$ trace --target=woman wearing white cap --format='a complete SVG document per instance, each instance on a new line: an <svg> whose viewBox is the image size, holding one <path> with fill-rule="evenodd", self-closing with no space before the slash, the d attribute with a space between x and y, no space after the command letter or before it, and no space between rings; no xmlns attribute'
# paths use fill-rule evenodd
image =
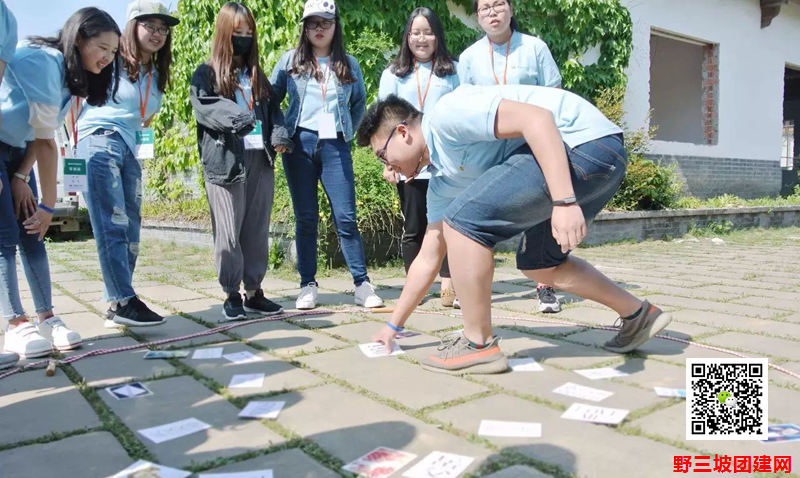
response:
<svg viewBox="0 0 800 478"><path fill-rule="evenodd" d="M283 162L296 219L296 243L301 290L296 302L297 309L311 309L316 307L317 238L319 221L317 191L320 180L328 197L343 254L355 283L355 304L370 308L383 306L383 302L369 282L362 238L357 226L356 204L351 142L365 112L366 96L362 73L356 59L345 52L341 24L334 0L308 0L305 4L302 25L297 48L284 54L275 67L271 77L279 103L288 93L289 103L285 122L296 146L292 154L284 155Z"/></svg>
<svg viewBox="0 0 800 478"><path fill-rule="evenodd" d="M165 319L149 308L137 297L132 284L133 274L138 254L141 223L142 179L142 160L153 158L153 131L147 127L160 107L163 94L169 81L171 62L171 28L179 23L162 3L148 0L136 0L127 6L127 23L120 42L120 50L123 62L119 91L115 99L102 106L85 105L82 111L78 112L77 132L78 138L78 157L87 159L87 188L85 195L98 252L104 284L104 297L110 304L106 319L106 327L163 325Z"/></svg>

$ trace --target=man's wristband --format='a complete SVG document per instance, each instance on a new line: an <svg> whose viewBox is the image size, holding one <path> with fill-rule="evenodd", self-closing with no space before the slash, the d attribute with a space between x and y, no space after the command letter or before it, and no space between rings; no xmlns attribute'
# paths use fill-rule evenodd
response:
<svg viewBox="0 0 800 478"><path fill-rule="evenodd" d="M387 320L386 325L394 331L400 333L398 332L402 332L404 329L405 328L401 327L395 325L388 321Z"/></svg>
<svg viewBox="0 0 800 478"><path fill-rule="evenodd" d="M44 211L50 214L54 214L55 210L41 203L39 203L38 207Z"/></svg>
<svg viewBox="0 0 800 478"><path fill-rule="evenodd" d="M554 201L552 203L553 206L561 206L575 204L577 203L577 199L574 197L570 197L566 198Z"/></svg>

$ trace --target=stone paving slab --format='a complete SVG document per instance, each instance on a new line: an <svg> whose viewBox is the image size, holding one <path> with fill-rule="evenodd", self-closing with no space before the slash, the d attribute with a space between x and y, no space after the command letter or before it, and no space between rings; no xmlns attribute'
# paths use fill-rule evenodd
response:
<svg viewBox="0 0 800 478"><path fill-rule="evenodd" d="M739 297L736 295L727 293L684 287L678 287L665 285L653 284L645 282L632 282L631 285L635 285L643 289L653 293L647 295L655 295L666 294L674 296L719 301L727 301ZM640 292L634 292L638 295L644 295Z"/></svg>
<svg viewBox="0 0 800 478"><path fill-rule="evenodd" d="M682 454L679 449L646 439L617 433L607 426L562 419L560 412L535 403L504 395L495 395L432 413L432 417L467 433L477 433L481 420L522 421L542 423L542 438L487 438L501 449L510 449L546 463L557 465L569 473L576 473L582 476L641 476L643 463L653 464L664 463L663 467L649 466L647 477L672 477L672 456ZM637 459L608 459L613 456L618 456L623 449L625 455Z"/></svg>
<svg viewBox="0 0 800 478"><path fill-rule="evenodd" d="M257 421L243 420L237 417L240 410L190 377L177 377L144 383L154 394L127 400L116 400L107 394L99 394L106 404L163 465L179 468L219 458L233 456L282 443L286 441ZM193 417L212 426L208 429L156 445L137 431L139 430L175 422Z"/></svg>
<svg viewBox="0 0 800 478"><path fill-rule="evenodd" d="M189 300L202 299L205 297L196 291L172 285L158 285L160 286L148 287L144 287L137 290L137 293L143 297L153 300L165 303L170 303Z"/></svg>
<svg viewBox="0 0 800 478"><path fill-rule="evenodd" d="M104 283L100 281L82 279L80 280L76 280L60 283L58 285L70 293L76 295L96 292L101 294L104 289Z"/></svg>
<svg viewBox="0 0 800 478"><path fill-rule="evenodd" d="M96 414L77 389L60 369L53 377L47 377L41 369L29 372L17 374L0 381L0 431L0 444L7 444L39 438L54 432L66 432L97 427L102 425Z"/></svg>
<svg viewBox="0 0 800 478"><path fill-rule="evenodd" d="M734 303L746 305L752 305L759 302L770 309L778 309L779 312L782 311L800 312L800 301L793 298L771 298L767 299L751 297L749 298L740 299L732 301Z"/></svg>
<svg viewBox="0 0 800 478"><path fill-rule="evenodd" d="M321 314L291 318L291 321L297 325L309 328L326 328L335 326L362 322L368 319L358 314L334 313L319 313Z"/></svg>
<svg viewBox="0 0 800 478"><path fill-rule="evenodd" d="M503 374L491 375L476 375L472 377L476 380L491 383L505 389L543 399L562 405L567 408L573 403L577 401L599 406L625 409L633 411L639 409L649 407L665 400L657 396L652 390L646 391L624 384L616 383L609 380L589 380L576 373L563 371L544 366L545 372L511 372ZM569 382L615 394L599 402L591 402L553 393L553 390Z"/></svg>
<svg viewBox="0 0 800 478"><path fill-rule="evenodd" d="M438 315L415 312L410 315L405 325L405 327L425 332L432 332L440 330L463 326L463 320L459 317L453 317L442 315ZM391 320L391 314L385 314L385 320ZM384 316L380 315L375 318L384 318Z"/></svg>
<svg viewBox="0 0 800 478"><path fill-rule="evenodd" d="M763 298L768 297L778 299L788 299L800 301L800 293L796 293L785 291L759 289L755 290L752 288L736 286L715 285L701 287L703 289L736 294L742 296L755 296Z"/></svg>
<svg viewBox="0 0 800 478"><path fill-rule="evenodd" d="M165 317L166 321L162 325L150 327L137 327L133 329L135 333L143 337L145 341L151 342L188 335L208 330L208 328L194 322L189 319L178 316L173 315ZM160 347L181 347L230 340L230 338L219 333L215 333L208 335L174 342Z"/></svg>
<svg viewBox="0 0 800 478"><path fill-rule="evenodd" d="M219 289L219 287L211 287L213 288L200 289L197 291L205 295L216 299L219 301L223 301L227 298L228 294Z"/></svg>
<svg viewBox="0 0 800 478"><path fill-rule="evenodd" d="M752 352L756 354L783 357L796 360L800 360L800 342L760 336L755 336L738 332L731 332L709 338L703 342L723 347L729 347Z"/></svg>
<svg viewBox="0 0 800 478"><path fill-rule="evenodd" d="M66 314L59 316L68 327L81 335L84 341L100 338L107 338L121 335L121 329L111 329L105 328L104 322L104 318L99 315L92 312L80 312L76 313Z"/></svg>
<svg viewBox="0 0 800 478"><path fill-rule="evenodd" d="M419 409L459 399L487 391L485 387L478 385L457 377L432 373L423 369L418 365L406 362L397 357L368 358L356 347L299 358L298 361L313 368L384 397L398 402L412 409Z"/></svg>
<svg viewBox="0 0 800 478"><path fill-rule="evenodd" d="M712 312L687 309L671 312L674 321L697 324L705 326L744 329L763 327L768 327L771 321L749 317Z"/></svg>
<svg viewBox="0 0 800 478"><path fill-rule="evenodd" d="M619 370L628 373L629 375L613 379L637 385L652 392L654 387L686 389L686 371L685 367L659 362L654 360L637 358L626 358L624 364L614 367Z"/></svg>
<svg viewBox="0 0 800 478"><path fill-rule="evenodd" d="M359 344L372 342L374 335L380 331L383 326L382 323L368 321L356 324L344 325L324 330L329 334L336 335ZM422 334L417 336L407 338L399 339L398 343L408 356L414 359L419 360L436 352L438 346L441 342L440 338L426 334Z"/></svg>
<svg viewBox="0 0 800 478"><path fill-rule="evenodd" d="M21 447L0 452L0 468L3 478L59 478L70 477L93 478L106 478L129 466L133 461L112 434L108 432L93 432L52 442Z"/></svg>
<svg viewBox="0 0 800 478"><path fill-rule="evenodd" d="M315 442L328 452L347 463L366 454L379 446L383 446L416 454L421 458L433 451L439 451L458 454L477 458L466 471L476 470L490 454L488 450L443 431L434 426L408 416L390 407L348 391L336 385L327 385L303 391L277 396L272 400L284 400L288 403L277 419L279 424Z"/></svg>
<svg viewBox="0 0 800 478"><path fill-rule="evenodd" d="M730 354L673 341L666 339L655 337L636 349L637 354L655 357L673 362L684 363L686 358L730 358ZM569 336L567 340L600 347L614 336L616 332L600 330L593 330ZM678 338L682 340L691 340L690 336L672 332L669 336Z"/></svg>
<svg viewBox="0 0 800 478"><path fill-rule="evenodd" d="M495 334L501 337L500 348L507 354L513 354L535 358L538 362L563 368L570 369L588 368L594 365L621 357L622 356L600 349L571 343L556 339L536 337L516 331L501 329L495 329Z"/></svg>
<svg viewBox="0 0 800 478"><path fill-rule="evenodd" d="M651 303L658 305L662 304L685 308L690 308L698 310L705 310L736 315L759 318L771 318L785 313L785 311L772 310L759 307L729 303L723 303L707 300L702 300L661 295L647 296Z"/></svg>
<svg viewBox="0 0 800 478"><path fill-rule="evenodd" d="M531 467L520 465L516 465L491 474L486 476L485 478L551 478L552 475L545 474Z"/></svg>
<svg viewBox="0 0 800 478"><path fill-rule="evenodd" d="M223 301L215 299L205 298L178 302L171 305L181 312L192 316L203 321L215 324L226 323L231 323L223 316ZM263 317L263 314L251 313L247 313L247 319L254 319ZM277 301L277 296L267 293L265 297L274 301Z"/></svg>
<svg viewBox="0 0 800 478"><path fill-rule="evenodd" d="M295 282L288 281L272 277L268 277L263 279L262 284L262 288L266 291L285 291L291 289L297 289L299 281Z"/></svg>
<svg viewBox="0 0 800 478"><path fill-rule="evenodd" d="M240 462L227 465L204 472L207 473L239 473L271 469L274 477L279 478L283 477L290 478L338 478L340 475L324 467L297 448L277 452Z"/></svg>
<svg viewBox="0 0 800 478"><path fill-rule="evenodd" d="M800 388L800 379L794 377L782 372L773 369L769 369L769 380L785 385L791 385ZM800 375L800 362L788 362L780 365L781 367Z"/></svg>
<svg viewBox="0 0 800 478"><path fill-rule="evenodd" d="M86 312L86 307L67 295L52 296L53 311L56 315L69 314L79 312ZM28 299L29 300L23 300L23 307L33 315L35 308L32 300Z"/></svg>
<svg viewBox="0 0 800 478"><path fill-rule="evenodd" d="M67 283L77 281L86 281L87 279L85 275L78 272L55 272L53 265L51 263L50 267L51 275L51 281L57 283Z"/></svg>
<svg viewBox="0 0 800 478"><path fill-rule="evenodd" d="M245 325L231 331L251 343L256 344L282 356L289 356L301 353L314 353L335 348L346 346L346 343L320 333L302 328L284 321L276 321Z"/></svg>
<svg viewBox="0 0 800 478"><path fill-rule="evenodd" d="M143 349L115 353L85 358L71 364L86 381L89 386L98 387L105 387L129 381L137 381L174 374L178 371L165 360L148 360L142 359L148 349ZM81 354L95 350L122 347L139 344L135 340L129 337L121 337L85 342L81 349L65 354L69 356Z"/></svg>
<svg viewBox="0 0 800 478"><path fill-rule="evenodd" d="M252 348L240 343L228 342L213 345L214 348L223 348L223 354L228 354L247 351L260 357L263 361L250 363L233 363L224 358L214 359L191 359L192 355L180 361L205 376L214 380L226 388L235 374L249 374L262 373L266 375L263 385L259 388L228 388L227 392L234 396L246 396L269 393L311 386L322 383L321 379L306 371L286 361L274 358L267 353ZM191 350L192 354L196 350L210 347L201 347Z"/></svg>

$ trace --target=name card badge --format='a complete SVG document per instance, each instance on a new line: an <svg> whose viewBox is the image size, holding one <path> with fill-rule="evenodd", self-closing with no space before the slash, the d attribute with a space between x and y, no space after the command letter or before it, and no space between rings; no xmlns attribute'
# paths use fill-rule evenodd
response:
<svg viewBox="0 0 800 478"><path fill-rule="evenodd" d="M155 159L154 150L154 140L155 136L153 128L143 128L141 131L137 131L135 136L136 150L135 152L137 159L143 160L148 159Z"/></svg>
<svg viewBox="0 0 800 478"><path fill-rule="evenodd" d="M320 139L336 139L337 135L335 119L334 113L326 112L322 112L317 116L318 124L318 133Z"/></svg>
<svg viewBox="0 0 800 478"><path fill-rule="evenodd" d="M244 138L245 150L257 150L264 149L264 144L262 132L262 126L261 121L257 120L256 125L253 131Z"/></svg>

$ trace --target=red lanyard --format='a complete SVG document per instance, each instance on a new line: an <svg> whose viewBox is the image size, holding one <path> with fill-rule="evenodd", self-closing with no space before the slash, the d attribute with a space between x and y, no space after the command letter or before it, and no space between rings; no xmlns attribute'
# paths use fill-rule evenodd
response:
<svg viewBox="0 0 800 478"><path fill-rule="evenodd" d="M504 69L503 81L503 85L507 85L507 71L509 59L510 48L511 38L508 39L506 46L506 61ZM494 70L493 52L493 48L491 40L490 41L487 35L487 41L489 45L490 53L490 61L492 70L495 80L496 84L500 84L499 80Z"/></svg>
<svg viewBox="0 0 800 478"><path fill-rule="evenodd" d="M431 69L426 88L424 96L421 91L421 86L420 84L418 70L419 72L418 64L416 59L414 59L414 63L415 73L417 83L418 97L419 107L420 111L423 111L425 102L428 94L430 90L431 81L434 74L435 60L432 60L431 65Z"/></svg>
<svg viewBox="0 0 800 478"><path fill-rule="evenodd" d="M140 112L142 123L144 123L147 106L149 101L149 97L151 82L153 74L153 69L151 65L147 81L146 91L143 95L141 88L141 77L138 84L140 96L139 99L140 108Z"/></svg>
<svg viewBox="0 0 800 478"><path fill-rule="evenodd" d="M74 147L77 147L78 139L78 119L80 111L80 97L74 96L72 98L72 103L70 107L70 111L72 115L72 134L73 143Z"/></svg>
<svg viewBox="0 0 800 478"><path fill-rule="evenodd" d="M327 107L326 100L328 88L328 82L330 78L330 66L329 62L326 66L326 70L324 75L320 84L322 99L323 109L327 112ZM321 73L321 69L317 62L317 71Z"/></svg>

